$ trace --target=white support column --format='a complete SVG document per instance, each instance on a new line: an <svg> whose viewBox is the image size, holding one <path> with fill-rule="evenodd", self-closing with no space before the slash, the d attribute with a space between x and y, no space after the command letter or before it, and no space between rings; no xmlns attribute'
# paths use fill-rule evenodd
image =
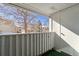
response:
<svg viewBox="0 0 79 59"><path fill-rule="evenodd" d="M51 27L52 24L52 20L53 19L49 18L49 32L53 31L52 30L52 27L51 29L52 26Z"/></svg>

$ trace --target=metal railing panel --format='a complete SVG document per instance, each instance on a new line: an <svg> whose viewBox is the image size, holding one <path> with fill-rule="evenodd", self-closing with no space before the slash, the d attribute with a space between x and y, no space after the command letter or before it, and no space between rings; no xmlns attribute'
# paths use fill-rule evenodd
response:
<svg viewBox="0 0 79 59"><path fill-rule="evenodd" d="M32 33L20 34L6 35L1 35L0 38L0 48L1 46L0 51L0 55L3 56L36 56L44 53L49 50L53 48L54 44L53 40L54 42L53 37L53 33L47 32L45 33Z"/></svg>

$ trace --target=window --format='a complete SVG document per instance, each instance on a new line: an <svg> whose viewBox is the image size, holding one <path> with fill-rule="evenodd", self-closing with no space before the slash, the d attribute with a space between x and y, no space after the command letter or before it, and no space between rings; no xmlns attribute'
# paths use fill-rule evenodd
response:
<svg viewBox="0 0 79 59"><path fill-rule="evenodd" d="M0 4L0 33L21 33L34 32L48 32L49 30L49 23L48 25L49 22L48 17L47 17L43 15L41 15L37 13L27 10L24 9L19 7L8 4Z"/></svg>

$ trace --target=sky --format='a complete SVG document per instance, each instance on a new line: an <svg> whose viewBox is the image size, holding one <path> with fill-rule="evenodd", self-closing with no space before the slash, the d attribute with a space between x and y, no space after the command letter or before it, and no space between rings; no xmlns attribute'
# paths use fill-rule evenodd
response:
<svg viewBox="0 0 79 59"><path fill-rule="evenodd" d="M41 15L37 16L37 19L41 21L40 22L44 25L48 26L49 21L48 20L49 18L45 16Z"/></svg>

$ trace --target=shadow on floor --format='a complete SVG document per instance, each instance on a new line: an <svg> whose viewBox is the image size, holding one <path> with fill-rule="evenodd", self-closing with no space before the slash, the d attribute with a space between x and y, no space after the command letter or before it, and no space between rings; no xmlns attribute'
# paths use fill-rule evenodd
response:
<svg viewBox="0 0 79 59"><path fill-rule="evenodd" d="M59 52L53 49L48 51L45 53L41 55L44 56L72 56L64 52L63 51Z"/></svg>

